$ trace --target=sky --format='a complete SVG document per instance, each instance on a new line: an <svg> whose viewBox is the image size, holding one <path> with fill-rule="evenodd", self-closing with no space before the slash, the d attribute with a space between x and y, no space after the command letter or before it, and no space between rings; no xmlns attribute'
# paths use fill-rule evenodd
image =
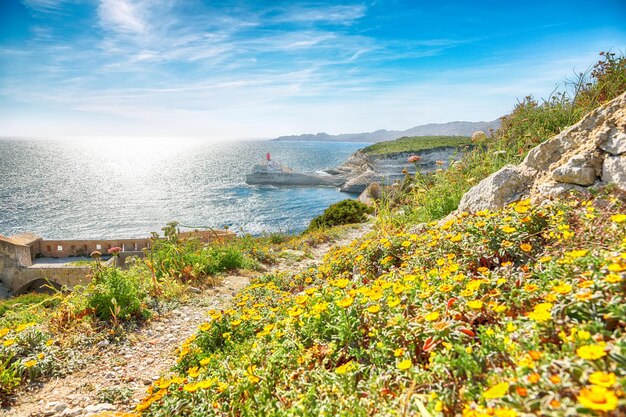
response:
<svg viewBox="0 0 626 417"><path fill-rule="evenodd" d="M0 0L0 136L46 137L145 136L228 138L270 138L282 135L324 132L333 134L371 131L381 129L401 130L431 122L494 120L510 111L517 101L530 93L539 98L548 97L561 81L587 69L598 60L598 51L626 51L626 0L564 1L434 1L410 0L335 1L259 0L237 1L181 0Z"/></svg>

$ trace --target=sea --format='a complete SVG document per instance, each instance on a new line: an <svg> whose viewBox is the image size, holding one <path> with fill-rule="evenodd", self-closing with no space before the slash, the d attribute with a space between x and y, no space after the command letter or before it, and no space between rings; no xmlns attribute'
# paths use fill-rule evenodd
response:
<svg viewBox="0 0 626 417"><path fill-rule="evenodd" d="M7 236L27 232L51 239L101 239L146 237L152 232L159 232L168 222L176 221L184 228L228 228L240 234L295 233L303 231L312 219L333 203L356 196L328 187L304 187L282 188L267 186L250 186L245 183L245 175L269 153L274 160L301 172L313 172L336 167L345 161L352 153L367 145L357 143L257 141L220 141L192 138L117 138L27 139L0 138L0 234Z"/></svg>

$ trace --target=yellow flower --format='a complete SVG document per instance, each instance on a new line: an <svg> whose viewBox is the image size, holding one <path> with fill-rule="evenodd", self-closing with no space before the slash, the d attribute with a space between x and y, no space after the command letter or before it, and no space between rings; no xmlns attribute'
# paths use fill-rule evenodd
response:
<svg viewBox="0 0 626 417"><path fill-rule="evenodd" d="M504 396L508 393L509 385L506 381L501 383L497 384L489 389L482 394L485 399L496 399L500 398Z"/></svg>
<svg viewBox="0 0 626 417"><path fill-rule="evenodd" d="M494 410L494 415L497 417L516 417L518 413L514 410L510 408L502 408Z"/></svg>
<svg viewBox="0 0 626 417"><path fill-rule="evenodd" d="M337 305L341 307L346 308L352 305L354 301L355 300L351 297L347 297L343 299L336 302Z"/></svg>
<svg viewBox="0 0 626 417"><path fill-rule="evenodd" d="M562 294L566 294L572 291L572 286L568 284L563 283L553 287L552 289L555 293Z"/></svg>
<svg viewBox="0 0 626 417"><path fill-rule="evenodd" d="M199 363L201 366L205 366L209 364L211 360L210 358L204 358L200 360Z"/></svg>
<svg viewBox="0 0 626 417"><path fill-rule="evenodd" d="M450 241L453 242L458 242L462 240L462 235L459 233L457 233L457 234L450 237Z"/></svg>
<svg viewBox="0 0 626 417"><path fill-rule="evenodd" d="M199 370L198 367L191 367L187 372L188 376L192 378L196 378L199 374Z"/></svg>
<svg viewBox="0 0 626 417"><path fill-rule="evenodd" d="M340 366L335 369L335 372L338 374L343 375L345 374L354 368L354 365L352 361L350 361Z"/></svg>
<svg viewBox="0 0 626 417"><path fill-rule="evenodd" d="M592 410L605 411L611 411L616 409L618 404L618 399L614 392L602 386L593 385L592 387L582 389L578 397L578 402L584 407Z"/></svg>
<svg viewBox="0 0 626 417"><path fill-rule="evenodd" d="M239 326L242 322L241 320L235 320L230 322L231 326L235 327Z"/></svg>
<svg viewBox="0 0 626 417"><path fill-rule="evenodd" d="M405 359L397 364L398 369L402 370L406 370L412 367L412 361L409 359Z"/></svg>
<svg viewBox="0 0 626 417"><path fill-rule="evenodd" d="M612 387L616 381L616 377L614 373L607 373L599 371L596 371L589 376L588 380L591 384L608 388Z"/></svg>
<svg viewBox="0 0 626 417"><path fill-rule="evenodd" d="M368 306L367 311L374 314L375 313L379 312L381 308L380 305L373 305L369 307Z"/></svg>
<svg viewBox="0 0 626 417"><path fill-rule="evenodd" d="M198 387L198 384L196 383L187 383L183 388L184 391L189 392L193 392L197 391Z"/></svg>
<svg viewBox="0 0 626 417"><path fill-rule="evenodd" d="M8 347L14 344L15 344L15 339L9 339L3 342L3 346Z"/></svg>
<svg viewBox="0 0 626 417"><path fill-rule="evenodd" d="M616 223L621 223L626 221L626 214L620 214L622 213L614 215L611 216L611 220Z"/></svg>
<svg viewBox="0 0 626 417"><path fill-rule="evenodd" d="M532 250L532 246L531 245L526 243L522 243L521 245L520 243L520 249L525 252L530 252Z"/></svg>
<svg viewBox="0 0 626 417"><path fill-rule="evenodd" d="M594 360L599 359L606 356L605 346L601 344L593 344L589 345L584 345L578 348L576 352L579 357L583 359L590 360Z"/></svg>
<svg viewBox="0 0 626 417"><path fill-rule="evenodd" d="M516 228L507 225L505 226L501 226L500 229L505 233L510 234L516 231Z"/></svg>
<svg viewBox="0 0 626 417"><path fill-rule="evenodd" d="M483 308L483 302L479 300L473 300L467 302L467 306L475 310L479 310Z"/></svg>
<svg viewBox="0 0 626 417"><path fill-rule="evenodd" d="M2 328L4 329L0 329L0 338L1 338L7 335L10 331L10 329L8 328Z"/></svg>
<svg viewBox="0 0 626 417"><path fill-rule="evenodd" d="M297 317L304 313L304 310L298 306L295 306L287 310L287 314L291 317Z"/></svg>
<svg viewBox="0 0 626 417"><path fill-rule="evenodd" d="M431 322L437 320L440 316L439 312L435 312L437 311L433 312L432 312L425 315L425 320Z"/></svg>
<svg viewBox="0 0 626 417"><path fill-rule="evenodd" d="M400 303L400 298L396 297L390 297L387 301L388 306L392 308L398 306Z"/></svg>
<svg viewBox="0 0 626 417"><path fill-rule="evenodd" d="M603 279L608 283L612 283L610 284L618 283L622 281L622 279L618 274L612 273L613 274L609 274Z"/></svg>
<svg viewBox="0 0 626 417"><path fill-rule="evenodd" d="M551 320L551 311L553 304L551 303L540 303L535 306L533 312L528 313L528 318L534 321L539 322L543 322Z"/></svg>
<svg viewBox="0 0 626 417"><path fill-rule="evenodd" d="M26 368L30 368L36 365L37 364L37 360L29 360L24 363L24 367Z"/></svg>
<svg viewBox="0 0 626 417"><path fill-rule="evenodd" d="M245 372L244 372L248 379L252 384L256 384L260 381L259 377L255 375L256 366L255 365L252 365L248 366Z"/></svg>
<svg viewBox="0 0 626 417"><path fill-rule="evenodd" d="M339 288L343 289L347 287L350 282L350 280L343 278L335 281L333 285Z"/></svg>

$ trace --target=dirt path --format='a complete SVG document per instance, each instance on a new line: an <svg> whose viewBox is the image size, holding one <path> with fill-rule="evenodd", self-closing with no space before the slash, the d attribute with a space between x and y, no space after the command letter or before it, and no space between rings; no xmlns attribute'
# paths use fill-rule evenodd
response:
<svg viewBox="0 0 626 417"><path fill-rule="evenodd" d="M130 334L123 343L109 344L103 341L84 354L93 359L82 369L62 378L54 378L45 382L32 384L20 393L14 406L5 410L0 410L0 414L8 417L27 416L35 417L50 416L59 417L88 416L104 411L131 411L145 394L146 388L162 374L167 372L176 362L176 351L181 342L196 332L199 325L208 320L207 310L222 308L235 294L249 283L248 277L234 275L225 277L222 283L211 289L195 295L190 302L177 307L164 316L152 321L137 331ZM296 271L319 262L331 247L346 244L369 230L369 225L355 229L351 229L338 241L320 245L312 249L312 257L293 260L283 259L270 271Z"/></svg>

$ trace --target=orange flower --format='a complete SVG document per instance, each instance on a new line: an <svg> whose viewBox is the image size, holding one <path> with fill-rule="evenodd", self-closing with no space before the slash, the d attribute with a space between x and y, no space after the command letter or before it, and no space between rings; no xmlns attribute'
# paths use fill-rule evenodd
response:
<svg viewBox="0 0 626 417"><path fill-rule="evenodd" d="M529 383L534 384L540 381L540 375L537 373L533 373L529 375L528 375L527 379Z"/></svg>

